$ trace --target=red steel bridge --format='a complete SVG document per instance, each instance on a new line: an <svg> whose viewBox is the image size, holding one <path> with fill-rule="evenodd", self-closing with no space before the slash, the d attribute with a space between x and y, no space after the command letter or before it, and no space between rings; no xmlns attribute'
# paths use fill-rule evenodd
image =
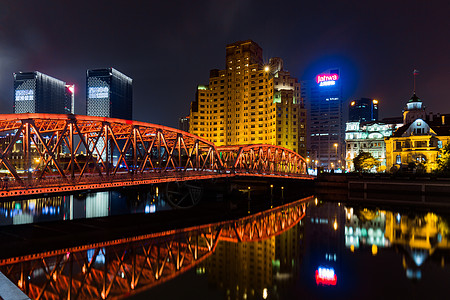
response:
<svg viewBox="0 0 450 300"><path fill-rule="evenodd" d="M158 233L63 249L0 260L0 271L28 295L31 299L120 299L150 288L172 279L194 267L212 255L218 243L224 241L236 243L245 242L257 242L277 236L295 226L305 215L307 202L312 200L312 196L273 209L235 220Z"/></svg>
<svg viewBox="0 0 450 300"><path fill-rule="evenodd" d="M0 198L25 195L103 189L125 186L240 176L285 177L297 179L312 179L306 173L306 160L295 152L279 146L259 144L217 147L212 143L197 136L173 128L142 122L93 116L54 114L27 114L0 114L0 171L8 176L8 180L3 180Z"/></svg>

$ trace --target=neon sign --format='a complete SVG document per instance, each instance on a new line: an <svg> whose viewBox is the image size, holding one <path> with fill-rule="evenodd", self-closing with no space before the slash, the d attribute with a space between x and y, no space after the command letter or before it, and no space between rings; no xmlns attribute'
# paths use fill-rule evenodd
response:
<svg viewBox="0 0 450 300"><path fill-rule="evenodd" d="M34 100L34 90L30 89L25 89L27 90L16 90L15 93L15 100L18 101Z"/></svg>
<svg viewBox="0 0 450 300"><path fill-rule="evenodd" d="M315 274L316 284L319 285L331 285L335 286L337 282L337 277L335 273L334 268L319 267L316 271Z"/></svg>
<svg viewBox="0 0 450 300"><path fill-rule="evenodd" d="M337 74L320 74L316 76L316 81L319 85L320 86L328 86L335 85L337 80L339 79L339 75Z"/></svg>
<svg viewBox="0 0 450 300"><path fill-rule="evenodd" d="M109 96L109 87L89 87L88 92L88 97L91 99L108 98Z"/></svg>

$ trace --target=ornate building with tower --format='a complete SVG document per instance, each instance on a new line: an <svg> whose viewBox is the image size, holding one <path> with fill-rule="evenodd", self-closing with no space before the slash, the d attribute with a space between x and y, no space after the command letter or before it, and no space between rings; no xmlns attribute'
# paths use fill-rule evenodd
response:
<svg viewBox="0 0 450 300"><path fill-rule="evenodd" d="M427 114L426 109L421 100L414 93L410 100L409 100L403 113L403 126L394 132L393 136L385 138L386 146L386 165L388 170L393 171L402 170L417 171L417 170L429 172L437 168L437 160L440 149L447 145L450 141L450 114Z"/></svg>

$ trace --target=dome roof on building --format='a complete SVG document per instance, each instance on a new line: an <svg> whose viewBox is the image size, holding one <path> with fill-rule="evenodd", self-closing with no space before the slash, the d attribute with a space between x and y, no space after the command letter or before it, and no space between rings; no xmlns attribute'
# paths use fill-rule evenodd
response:
<svg viewBox="0 0 450 300"><path fill-rule="evenodd" d="M415 92L414 92L413 96L411 98L408 102L408 103L417 102L423 102L419 99L421 98L418 98Z"/></svg>

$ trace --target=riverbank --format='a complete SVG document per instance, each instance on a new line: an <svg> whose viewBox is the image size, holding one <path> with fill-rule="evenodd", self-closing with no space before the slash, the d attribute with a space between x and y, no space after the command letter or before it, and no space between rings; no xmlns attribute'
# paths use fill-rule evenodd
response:
<svg viewBox="0 0 450 300"><path fill-rule="evenodd" d="M415 175L401 176L396 176L388 174L322 174L315 180L315 189L318 194L335 195L328 200L345 201L345 200L365 203L370 202L384 203L403 204L413 205L425 207L438 207L450 209L450 178L443 178L432 176L419 176Z"/></svg>

